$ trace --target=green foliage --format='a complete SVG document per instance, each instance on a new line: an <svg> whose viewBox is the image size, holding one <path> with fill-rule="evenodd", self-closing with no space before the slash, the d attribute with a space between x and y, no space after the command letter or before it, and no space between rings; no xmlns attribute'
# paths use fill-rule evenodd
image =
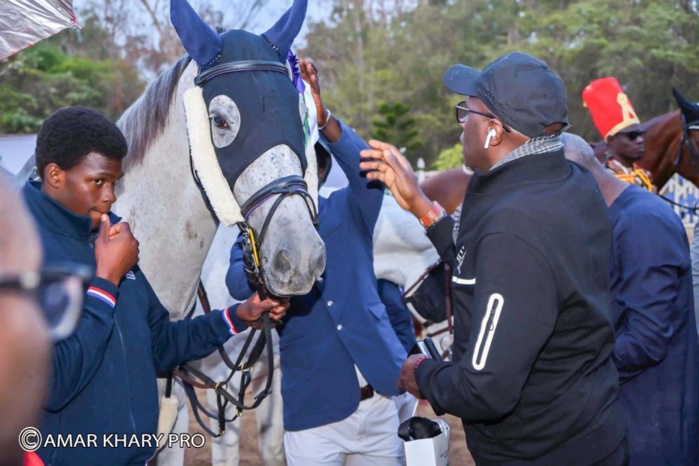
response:
<svg viewBox="0 0 699 466"><path fill-rule="evenodd" d="M671 93L673 85L695 102L699 99L699 15L693 2L670 0L621 0L613 4L606 0L420 0L413 9L400 8L405 2L395 1L391 11L377 10L376 3L365 0L334 0L331 19L310 26L306 49L299 54L314 58L320 72L325 100L335 113L366 137L376 130L371 123L379 118L381 102L400 102L409 107L422 147L411 151L411 156L423 158L441 169L460 165L460 149L454 150L462 128L454 121L452 105L463 98L446 92L441 81L445 70L456 62L479 68L511 50L527 52L545 60L567 84L569 117L574 132L589 140L599 139L588 112L582 105L581 92L588 83L597 78L614 75L626 89L641 119L646 120L677 108Z"/></svg>
<svg viewBox="0 0 699 466"><path fill-rule="evenodd" d="M411 107L400 102L390 103L384 103L379 104L378 111L379 117L372 120L374 129L371 135L374 139L389 141L405 152L406 155L411 162L416 162L418 158L413 155L413 150L421 148L424 145L422 140L418 137L418 132L415 128L416 119L410 116Z"/></svg>
<svg viewBox="0 0 699 466"><path fill-rule="evenodd" d="M27 133L36 132L44 119L54 111L63 106L80 105L95 108L114 120L142 93L144 86L134 66L119 59L94 59L78 51L68 54L64 45L71 43L70 30L66 34L40 42L0 63L0 133Z"/></svg>
<svg viewBox="0 0 699 466"><path fill-rule="evenodd" d="M432 169L441 171L445 171L450 169L459 168L463 165L462 145L460 143L442 151L439 155Z"/></svg>

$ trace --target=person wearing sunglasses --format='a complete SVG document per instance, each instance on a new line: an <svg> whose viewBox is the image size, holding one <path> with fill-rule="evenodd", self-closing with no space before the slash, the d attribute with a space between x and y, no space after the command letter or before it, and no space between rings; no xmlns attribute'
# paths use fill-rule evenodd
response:
<svg viewBox="0 0 699 466"><path fill-rule="evenodd" d="M657 192L657 188L653 185L650 171L641 168L636 162L643 156L645 133L630 100L615 77L608 77L593 81L582 91L582 98L592 117L595 126L606 142L607 146L604 162L606 168L623 181L634 184L652 192Z"/></svg>
<svg viewBox="0 0 699 466"><path fill-rule="evenodd" d="M47 324L42 317L39 293L42 275L40 269L42 253L38 236L26 209L12 188L9 180L0 174L0 414L0 465L22 465L25 455L18 441L20 432L28 426L35 426L39 418L43 401L47 393L50 361L51 335Z"/></svg>
<svg viewBox="0 0 699 466"><path fill-rule="evenodd" d="M469 449L477 464L520 465L528 464L580 466L597 465L622 466L626 457L625 428L617 401L618 375L611 357L615 333L609 317L609 283L608 270L611 234L606 206L589 172L565 159L560 134L568 125L565 84L545 63L529 55L515 52L502 56L481 71L462 65L454 65L443 75L446 89L468 97L456 107L456 117L461 127L464 163L475 171L469 183L455 240L452 236L454 221L424 195L407 160L394 146L380 141L369 141L371 149L362 151L360 169L369 171L366 177L384 182L401 206L418 217L441 257L452 264L454 328L453 362L445 362L412 355L403 364L398 385L416 396L428 400L436 414L450 413L462 419Z"/></svg>
<svg viewBox="0 0 699 466"><path fill-rule="evenodd" d="M24 200L37 225L44 252L42 274L37 276L8 277L6 283L35 294L42 304L44 314L57 340L51 352L51 378L39 428L44 439L60 434L78 436L97 435L98 447L58 448L55 443L45 443L36 451L45 463L55 465L108 464L143 464L155 453L156 445L143 442L111 448L101 440L107 435L126 436L157 433L158 409L156 373L167 373L182 363L208 356L232 336L243 321L253 321L268 310L272 319L279 320L288 305L269 299L261 301L257 293L239 305L182 322L170 322L169 316L138 266L139 245L128 225L110 212L115 196L114 187L123 174L122 161L127 152L126 140L116 125L99 112L85 107L66 107L56 111L44 121L37 136L36 159L40 181L28 181L22 190Z"/></svg>

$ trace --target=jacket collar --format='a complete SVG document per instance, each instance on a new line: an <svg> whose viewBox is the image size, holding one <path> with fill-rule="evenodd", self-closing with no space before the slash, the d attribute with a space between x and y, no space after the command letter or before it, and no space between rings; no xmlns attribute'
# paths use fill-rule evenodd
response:
<svg viewBox="0 0 699 466"><path fill-rule="evenodd" d="M41 190L41 181L27 181L22 190L25 201L32 212L42 226L52 231L63 235L77 238L86 241L90 239L92 222L89 216L76 215L64 207ZM108 213L112 224L117 223L122 219L111 212Z"/></svg>
<svg viewBox="0 0 699 466"><path fill-rule="evenodd" d="M469 184L468 195L488 195L506 192L528 184L546 182L557 182L571 175L570 163L565 159L562 149L548 153L533 155L516 159L485 172L476 170Z"/></svg>

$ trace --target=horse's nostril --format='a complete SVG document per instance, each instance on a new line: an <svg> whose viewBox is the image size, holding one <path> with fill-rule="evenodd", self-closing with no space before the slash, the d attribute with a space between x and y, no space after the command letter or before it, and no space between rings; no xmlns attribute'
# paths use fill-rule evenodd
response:
<svg viewBox="0 0 699 466"><path fill-rule="evenodd" d="M273 268L277 273L278 275L283 276L289 274L291 270L291 262L288 256L288 251L281 249L276 255L273 261Z"/></svg>

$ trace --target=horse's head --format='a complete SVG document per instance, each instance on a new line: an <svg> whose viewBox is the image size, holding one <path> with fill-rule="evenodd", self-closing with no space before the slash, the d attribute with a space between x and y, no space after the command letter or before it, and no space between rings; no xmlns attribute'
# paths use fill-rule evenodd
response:
<svg viewBox="0 0 699 466"><path fill-rule="evenodd" d="M673 88L673 94L680 108L683 135L685 139L685 143L690 151L694 150L693 156L697 156L697 148L699 148L699 103L693 103L684 97L680 92Z"/></svg>
<svg viewBox="0 0 699 466"><path fill-rule="evenodd" d="M283 296L306 294L325 268L325 252L323 243L315 229L317 197L317 175L315 154L310 136L308 113L293 56L287 57L292 43L301 28L306 10L306 0L297 0L272 28L261 36L238 30L218 34L202 21L186 0L171 0L171 19L186 50L198 66L198 73L191 88L184 95L193 166L218 219L226 225L241 224L251 226L259 247L264 281L271 293Z"/></svg>

